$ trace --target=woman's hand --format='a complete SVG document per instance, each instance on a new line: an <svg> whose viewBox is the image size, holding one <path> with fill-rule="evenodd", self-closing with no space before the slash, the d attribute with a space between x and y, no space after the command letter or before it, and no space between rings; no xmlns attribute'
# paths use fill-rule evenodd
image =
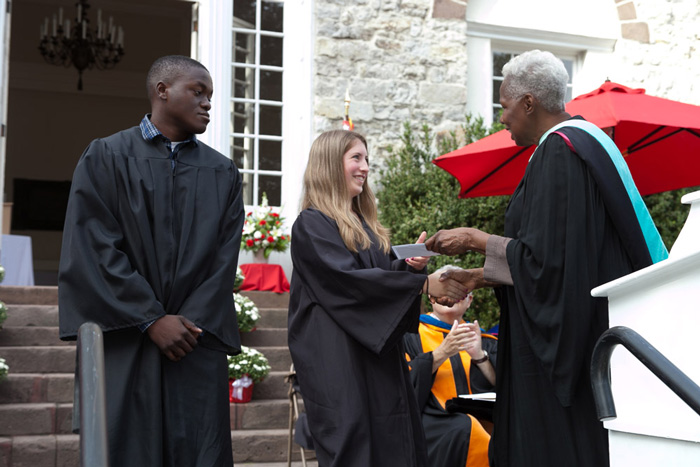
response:
<svg viewBox="0 0 700 467"><path fill-rule="evenodd" d="M426 267L429 261L430 257L426 256L422 256L420 257L413 257L405 259L406 263L411 267L416 270L421 271ZM424 243L427 235L426 231L423 231L416 242L416 244Z"/></svg>
<svg viewBox="0 0 700 467"><path fill-rule="evenodd" d="M434 272L427 277L422 291L430 296L436 298L438 302L447 306L451 306L465 298L468 294L468 292L462 284L453 279L447 278L441 279L442 273Z"/></svg>
<svg viewBox="0 0 700 467"><path fill-rule="evenodd" d="M473 228L468 228L457 228L449 230L440 230L425 242L428 250L442 254L451 256L463 254L469 251L475 251L484 254L489 234Z"/></svg>

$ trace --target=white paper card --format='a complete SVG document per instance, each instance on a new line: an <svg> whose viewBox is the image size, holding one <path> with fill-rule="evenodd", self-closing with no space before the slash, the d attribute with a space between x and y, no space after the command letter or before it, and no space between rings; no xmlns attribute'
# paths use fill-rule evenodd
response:
<svg viewBox="0 0 700 467"><path fill-rule="evenodd" d="M459 395L460 398L478 400L495 401L496 399L496 393L494 392L485 392L487 393L467 394Z"/></svg>
<svg viewBox="0 0 700 467"><path fill-rule="evenodd" d="M398 259L403 259L412 257L429 256L435 256L440 254L426 249L425 245L421 243L422 244L412 244L398 245L392 246L392 250L393 250Z"/></svg>

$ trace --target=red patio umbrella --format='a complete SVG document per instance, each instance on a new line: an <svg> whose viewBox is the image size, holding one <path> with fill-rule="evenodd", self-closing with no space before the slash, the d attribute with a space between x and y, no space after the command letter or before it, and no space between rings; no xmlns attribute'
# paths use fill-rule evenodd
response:
<svg viewBox="0 0 700 467"><path fill-rule="evenodd" d="M601 87L589 93L577 97L566 105L566 111L572 115L580 115L601 128L612 127L613 139L625 158L640 194L644 195L693 186L700 185L700 106L693 105L647 95L644 89L634 89L611 82L605 82ZM507 130L502 130L437 158L432 162L447 171L459 180L461 187L459 198L464 198L512 194L523 175L528 161L536 146L517 147Z"/></svg>

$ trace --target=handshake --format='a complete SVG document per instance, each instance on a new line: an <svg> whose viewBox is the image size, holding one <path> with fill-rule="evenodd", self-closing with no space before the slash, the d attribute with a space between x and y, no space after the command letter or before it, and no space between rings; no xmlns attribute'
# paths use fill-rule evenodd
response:
<svg viewBox="0 0 700 467"><path fill-rule="evenodd" d="M469 269L464 269L453 266L446 266L428 276L421 292L427 294L432 302L447 306L452 306L465 298L472 290L495 285L484 279L483 268ZM470 228L458 228L450 230L441 230L426 241L426 232L422 233L416 243L420 244L425 242L425 250L431 252L429 255L440 254L453 256L471 251L485 253L486 243L489 235L476 229ZM420 256L416 257L406 258L406 262L411 266L417 269L422 269L428 262L428 256ZM401 258L400 247L395 247L396 256Z"/></svg>

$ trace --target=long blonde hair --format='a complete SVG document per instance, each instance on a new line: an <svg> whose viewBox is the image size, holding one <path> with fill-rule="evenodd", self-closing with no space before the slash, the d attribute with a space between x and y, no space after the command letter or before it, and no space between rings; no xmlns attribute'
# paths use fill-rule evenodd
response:
<svg viewBox="0 0 700 467"><path fill-rule="evenodd" d="M382 250L387 253L390 247L389 230L381 225L378 219L374 195L366 179L361 194L353 198L349 208L347 200L348 193L345 179L343 157L356 141L361 141L367 149L366 139L358 133L344 130L333 130L322 133L312 144L303 180L303 197L300 209L315 208L337 222L342 240L351 252L368 249L372 243L359 218L363 219L375 236Z"/></svg>

